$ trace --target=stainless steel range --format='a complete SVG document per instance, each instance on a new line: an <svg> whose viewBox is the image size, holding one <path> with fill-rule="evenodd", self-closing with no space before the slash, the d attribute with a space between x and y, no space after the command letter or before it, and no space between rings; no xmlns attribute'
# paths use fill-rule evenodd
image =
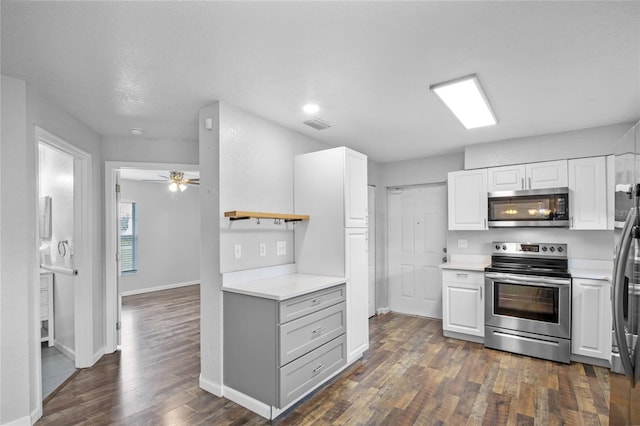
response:
<svg viewBox="0 0 640 426"><path fill-rule="evenodd" d="M485 268L485 346L491 348L567 363L570 363L571 339L571 276L568 270L567 244L536 243L492 242L492 264Z"/></svg>

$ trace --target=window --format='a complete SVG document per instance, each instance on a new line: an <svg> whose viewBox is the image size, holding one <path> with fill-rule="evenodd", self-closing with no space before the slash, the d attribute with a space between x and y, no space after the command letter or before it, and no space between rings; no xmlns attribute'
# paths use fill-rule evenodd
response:
<svg viewBox="0 0 640 426"><path fill-rule="evenodd" d="M119 209L120 239L120 267L122 273L133 273L137 272L137 204L133 202L120 202Z"/></svg>

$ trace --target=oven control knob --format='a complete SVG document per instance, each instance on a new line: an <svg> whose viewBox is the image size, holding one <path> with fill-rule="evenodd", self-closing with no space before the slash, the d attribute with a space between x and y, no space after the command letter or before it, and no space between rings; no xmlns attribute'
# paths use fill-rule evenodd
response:
<svg viewBox="0 0 640 426"><path fill-rule="evenodd" d="M559 253L562 253L563 252L563 248L562 247L558 247L558 249L557 249Z"/></svg>
<svg viewBox="0 0 640 426"><path fill-rule="evenodd" d="M495 248L496 250L500 250L500 245L496 245Z"/></svg>
<svg viewBox="0 0 640 426"><path fill-rule="evenodd" d="M504 246L503 244L502 249L506 251L507 250L507 246L505 244Z"/></svg>
<svg viewBox="0 0 640 426"><path fill-rule="evenodd" d="M545 252L547 251L547 247L546 246L542 246L542 251Z"/></svg>
<svg viewBox="0 0 640 426"><path fill-rule="evenodd" d="M552 252L556 251L554 250L556 249L552 246L548 249Z"/></svg>

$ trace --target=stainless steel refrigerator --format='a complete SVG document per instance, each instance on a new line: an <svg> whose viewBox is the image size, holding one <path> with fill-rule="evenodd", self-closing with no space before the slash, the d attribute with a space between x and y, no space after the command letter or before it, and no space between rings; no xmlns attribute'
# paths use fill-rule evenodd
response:
<svg viewBox="0 0 640 426"><path fill-rule="evenodd" d="M640 425L640 340L638 336L640 330L640 121L628 131L615 147L615 219L614 234L616 250L614 258L612 307L613 321L612 358L611 356L612 371L610 383L610 425Z"/></svg>

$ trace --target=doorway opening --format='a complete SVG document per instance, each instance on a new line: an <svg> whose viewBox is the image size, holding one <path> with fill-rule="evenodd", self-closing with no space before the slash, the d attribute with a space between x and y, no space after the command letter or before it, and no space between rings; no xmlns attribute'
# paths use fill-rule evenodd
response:
<svg viewBox="0 0 640 426"><path fill-rule="evenodd" d="M442 258L445 254L447 229L447 192L445 183L388 189L389 227L389 309L396 312L435 318L442 318L442 300L441 277L438 265L442 263Z"/></svg>
<svg viewBox="0 0 640 426"><path fill-rule="evenodd" d="M106 352L135 347L121 337L122 322L130 320L130 315L122 311L123 297L199 284L200 270L199 193L198 189L199 177L198 165L154 163L106 162L105 190L106 258Z"/></svg>
<svg viewBox="0 0 640 426"><path fill-rule="evenodd" d="M41 399L50 395L66 381L78 368L87 367L93 364L92 293L91 230L90 200L89 196L91 156L60 138L36 126L35 139L37 150L36 162L37 204L38 217L36 242L39 270L36 293L39 297L34 308L39 322L38 345L40 349L38 369Z"/></svg>

